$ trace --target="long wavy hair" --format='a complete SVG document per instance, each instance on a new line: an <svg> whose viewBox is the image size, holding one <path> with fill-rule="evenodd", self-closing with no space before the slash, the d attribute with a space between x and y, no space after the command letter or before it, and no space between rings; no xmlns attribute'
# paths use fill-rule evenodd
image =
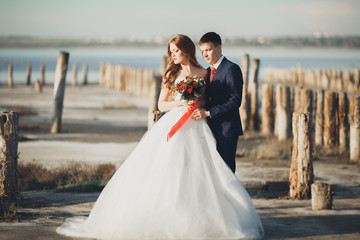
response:
<svg viewBox="0 0 360 240"><path fill-rule="evenodd" d="M172 43L176 45L179 50L188 58L191 64L197 67L201 67L201 66L196 59L195 54L195 46L193 42L190 38L185 35L179 34L170 40L168 44L167 53L168 51L167 67L163 75L162 87L167 87L171 84L176 80L177 72L181 69L181 65L179 64L175 64L171 56L170 48L170 44Z"/></svg>

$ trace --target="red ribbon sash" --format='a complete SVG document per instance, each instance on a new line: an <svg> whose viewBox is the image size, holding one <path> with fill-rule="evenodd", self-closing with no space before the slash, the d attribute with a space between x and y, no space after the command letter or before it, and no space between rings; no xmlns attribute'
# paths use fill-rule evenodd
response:
<svg viewBox="0 0 360 240"><path fill-rule="evenodd" d="M169 141L169 140L183 125L190 117L197 107L197 102L196 102L189 105L187 111L175 124L170 130L167 136L167 141Z"/></svg>

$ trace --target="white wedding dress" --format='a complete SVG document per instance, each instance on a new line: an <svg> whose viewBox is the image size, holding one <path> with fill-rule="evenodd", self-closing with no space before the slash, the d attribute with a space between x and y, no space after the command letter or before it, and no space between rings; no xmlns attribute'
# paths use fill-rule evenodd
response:
<svg viewBox="0 0 360 240"><path fill-rule="evenodd" d="M101 193L88 218L76 217L67 219L64 224L57 228L57 233L69 236L126 240L130 239L149 240L160 239L164 240L177 239L187 240L196 239L258 239L263 237L264 233L262 224L250 197L238 179L227 166L216 149L216 142L210 129L204 119L196 121L190 118L174 135L167 143L167 134L171 128L186 111L186 107L177 107L167 113L147 132L127 159L117 171Z"/></svg>

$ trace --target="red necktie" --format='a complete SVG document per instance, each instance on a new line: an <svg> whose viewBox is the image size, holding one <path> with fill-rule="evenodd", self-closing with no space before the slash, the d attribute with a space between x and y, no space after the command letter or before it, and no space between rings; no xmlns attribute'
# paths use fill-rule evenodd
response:
<svg viewBox="0 0 360 240"><path fill-rule="evenodd" d="M213 77L216 70L216 68L212 67L211 69L210 80L210 84L212 81Z"/></svg>

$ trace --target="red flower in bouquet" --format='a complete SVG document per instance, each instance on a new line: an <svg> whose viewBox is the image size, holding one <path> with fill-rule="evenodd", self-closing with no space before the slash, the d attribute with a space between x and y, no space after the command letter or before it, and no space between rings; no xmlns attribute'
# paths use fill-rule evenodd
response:
<svg viewBox="0 0 360 240"><path fill-rule="evenodd" d="M204 92L206 87L206 83L204 79L200 78L195 75L192 75L188 76L183 80L175 84L175 91L176 91L181 95L181 99L188 101L193 100L195 101L199 99Z"/></svg>

